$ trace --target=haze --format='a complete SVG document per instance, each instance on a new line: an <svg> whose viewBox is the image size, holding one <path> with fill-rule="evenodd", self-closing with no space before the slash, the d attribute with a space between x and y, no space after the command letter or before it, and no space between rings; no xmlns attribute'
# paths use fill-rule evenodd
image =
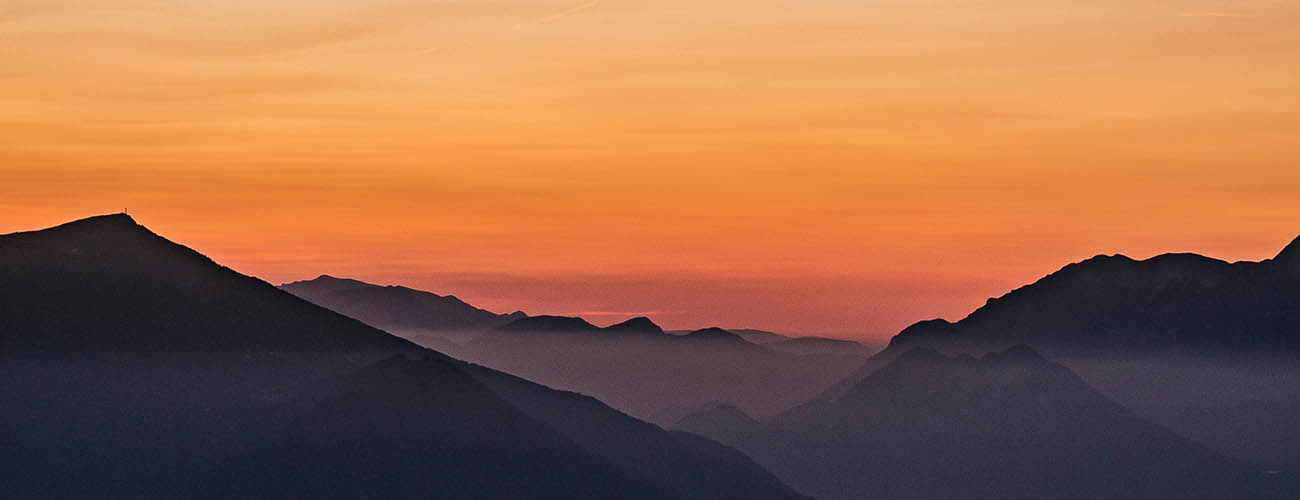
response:
<svg viewBox="0 0 1300 500"><path fill-rule="evenodd" d="M1193 251L1231 260L1273 255L1300 228L1300 180L1294 150L1300 136L1300 1L707 1L649 0L473 2L9 0L0 14L0 233L49 226L84 215L128 208L155 228L235 268L277 283L328 273L449 293L493 311L583 315L604 324L643 314L669 329L716 325L856 336L892 333L917 319L954 318L1069 261L1117 250L1138 258L1168 251Z"/></svg>

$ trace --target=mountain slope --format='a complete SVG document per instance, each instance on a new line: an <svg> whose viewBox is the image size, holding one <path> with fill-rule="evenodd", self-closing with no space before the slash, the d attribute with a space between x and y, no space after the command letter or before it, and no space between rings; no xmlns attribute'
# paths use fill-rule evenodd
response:
<svg viewBox="0 0 1300 500"><path fill-rule="evenodd" d="M460 342L466 341L491 328L503 325L526 316L521 311L503 316L470 305L453 296L443 296L399 286L381 286L350 279L343 279L323 275L315 279L284 284L280 288L308 301L362 321L377 328L414 340L426 336Z"/></svg>
<svg viewBox="0 0 1300 500"><path fill-rule="evenodd" d="M850 373L866 356L857 354L804 356L772 350L746 341L730 332L713 327L682 335L668 334L646 318L637 318L602 329L579 318L542 316L522 319L491 330L454 353L462 358L554 387L589 394L629 414L667 424L687 413L721 403L730 403L759 414L773 414L804 401Z"/></svg>
<svg viewBox="0 0 1300 500"><path fill-rule="evenodd" d="M838 398L857 382L913 347L926 347L952 354L975 354L1028 343L1074 370L1098 390L1144 417L1233 456L1273 466L1300 462L1300 431L1293 423L1300 420L1300 370L1300 242L1299 238L1271 260L1231 263L1191 254L1168 254L1141 261L1121 256L1100 256L1067 266L1038 281L996 298L956 323L940 319L918 322L899 333L884 350L822 396L826 399Z"/></svg>
<svg viewBox="0 0 1300 500"><path fill-rule="evenodd" d="M1043 499L1194 499L1251 498L1250 489L1261 487L1259 473L1139 418L1096 392L1063 366L1046 361L1029 348L1020 346L979 359L968 357L950 358L930 350L916 348L856 385L839 401L810 403L765 422L756 422L732 410L718 410L684 419L677 427L709 436L741 449L802 491L828 500L861 498L906 499L1032 498Z"/></svg>
<svg viewBox="0 0 1300 500"><path fill-rule="evenodd" d="M0 236L0 435L0 498L229 498L703 498L694 491L711 491L711 498L799 498L743 456L702 438L683 444L683 437L631 419L593 400L573 411L572 419L591 423L594 432L619 433L618 427L600 422L625 422L642 448L614 452L580 442L573 429L562 431L545 407L570 407L573 396L530 384L531 404L514 404L483 382L492 372L465 364L307 302L260 281L216 265L202 255L153 234L124 215L96 217L41 231ZM704 478L676 463L718 472ZM646 461L663 461L660 469L645 469Z"/></svg>
<svg viewBox="0 0 1300 500"><path fill-rule="evenodd" d="M1192 354L1209 356L1242 355L1255 356L1300 355L1300 238L1269 261L1230 263L1193 254L1166 254L1139 262L1121 255L1096 257L1066 267L1034 283L992 300L955 324L940 320L916 323L892 339L890 348L906 349L915 346L929 346L957 352L977 351L1028 342L1053 356L1102 354L1107 352Z"/></svg>

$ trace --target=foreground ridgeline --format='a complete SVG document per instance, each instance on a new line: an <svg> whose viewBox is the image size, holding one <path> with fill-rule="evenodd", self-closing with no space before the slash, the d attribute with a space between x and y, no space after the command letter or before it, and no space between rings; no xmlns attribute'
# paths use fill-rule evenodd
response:
<svg viewBox="0 0 1300 500"><path fill-rule="evenodd" d="M0 498L209 498L688 499L796 499L800 496L740 453L693 435L665 431L612 410L594 399L548 389L512 376L460 362L305 301L258 280L224 268L197 253L156 236L123 214L92 218L41 231L0 236Z"/></svg>

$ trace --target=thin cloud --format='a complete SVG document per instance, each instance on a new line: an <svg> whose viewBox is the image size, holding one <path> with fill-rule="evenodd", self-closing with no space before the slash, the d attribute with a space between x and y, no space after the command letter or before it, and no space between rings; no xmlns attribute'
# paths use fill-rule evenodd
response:
<svg viewBox="0 0 1300 500"><path fill-rule="evenodd" d="M1239 13L1227 12L1207 11L1205 12L1190 12L1175 14L1175 17L1215 18L1250 18L1255 16Z"/></svg>
<svg viewBox="0 0 1300 500"><path fill-rule="evenodd" d="M515 29L521 29L550 23L565 17L587 10L598 7L604 0L593 0L587 3L573 7L563 11L543 17L519 24Z"/></svg>
<svg viewBox="0 0 1300 500"><path fill-rule="evenodd" d="M680 314L679 312L663 311L580 311L576 312L564 313L565 315L576 316L643 316Z"/></svg>

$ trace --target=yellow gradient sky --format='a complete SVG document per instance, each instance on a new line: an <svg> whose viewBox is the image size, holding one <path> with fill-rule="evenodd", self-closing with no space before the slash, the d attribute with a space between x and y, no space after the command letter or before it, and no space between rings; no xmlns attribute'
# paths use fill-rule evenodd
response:
<svg viewBox="0 0 1300 500"><path fill-rule="evenodd" d="M992 297L1077 259L1119 251L1139 258L1166 251L1196 251L1232 260L1269 258L1300 232L1300 0L1180 1L1124 0L529 0L389 1L7 0L0 3L0 232L25 230L128 207L140 222L239 270L277 283L327 273L452 293L491 310L586 315L602 324L643 313L670 328L725 325L853 336L889 334L916 320L939 316L955 319Z"/></svg>

